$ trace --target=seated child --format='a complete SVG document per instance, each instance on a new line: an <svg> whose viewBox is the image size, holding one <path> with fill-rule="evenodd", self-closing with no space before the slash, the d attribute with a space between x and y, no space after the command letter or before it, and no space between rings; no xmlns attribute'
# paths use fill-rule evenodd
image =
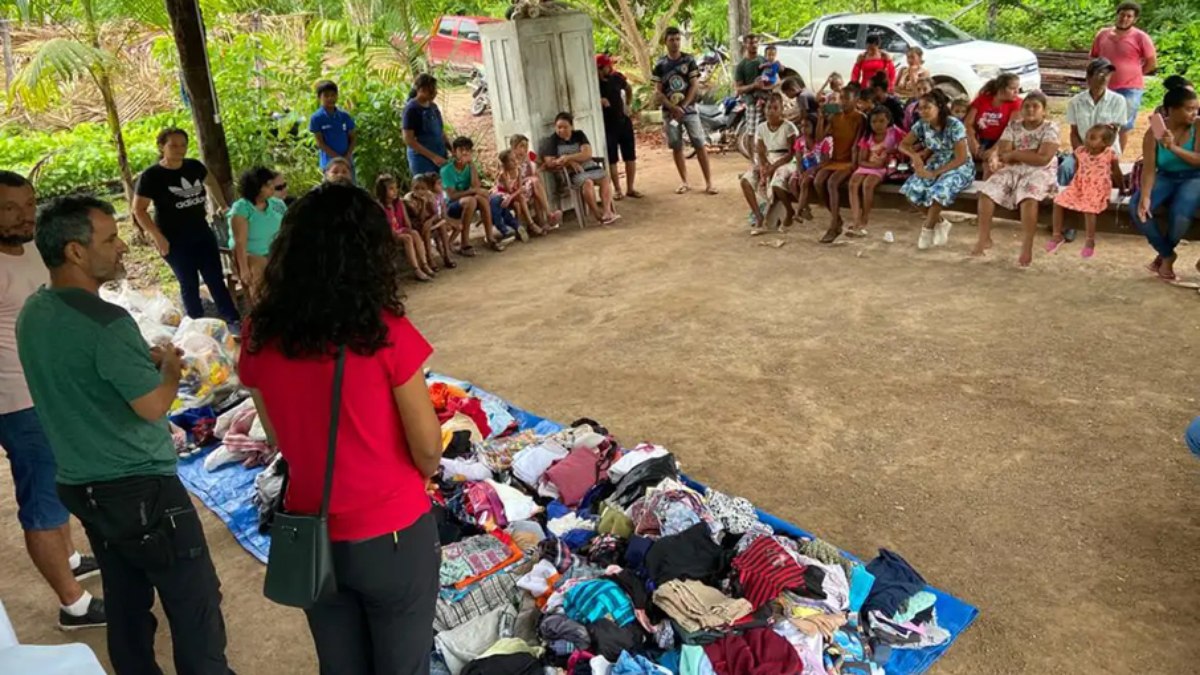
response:
<svg viewBox="0 0 1200 675"><path fill-rule="evenodd" d="M830 117L827 124L821 119L818 125L818 136L828 133L832 138L832 151L829 159L819 169L813 183L822 204L827 206L831 215L830 227L819 242L828 244L836 240L843 230L843 224L840 212L840 187L851 175L855 169L854 152L856 144L867 124L865 116L857 110L858 88L849 84L841 88L840 112Z"/></svg>
<svg viewBox="0 0 1200 675"><path fill-rule="evenodd" d="M425 173L413 178L412 191L404 197L409 211L413 216L412 221L420 232L431 261L433 249L432 237L437 234L437 244L443 259L443 266L451 270L457 266L450 256L451 241L458 233L458 228L461 224L446 218L446 202L438 174L434 173Z"/></svg>
<svg viewBox="0 0 1200 675"><path fill-rule="evenodd" d="M961 122L965 122L965 119L969 112L970 108L970 101L965 98L956 98L951 103L951 114Z"/></svg>
<svg viewBox="0 0 1200 675"><path fill-rule="evenodd" d="M935 86L934 82L929 78L923 78L917 82L915 86L916 94L905 104L904 111L904 117L900 124L902 130L907 131L911 129L919 117L917 110L920 102L920 98L932 92Z"/></svg>
<svg viewBox="0 0 1200 675"><path fill-rule="evenodd" d="M887 175L889 163L896 157L898 145L903 138L903 132L892 125L892 113L885 106L878 106L869 113L867 134L860 138L856 146L855 157L856 169L849 182L849 193L851 213L856 222L845 230L848 235L865 236L876 189L883 181Z"/></svg>
<svg viewBox="0 0 1200 675"><path fill-rule="evenodd" d="M332 183L354 184L353 171L351 165L348 160L342 157L335 157L329 160L324 170L324 176L326 181Z"/></svg>
<svg viewBox="0 0 1200 675"><path fill-rule="evenodd" d="M831 117L841 111L840 100L841 92L844 86L844 79L838 72L832 72L816 93L819 99L821 106L820 111L826 118ZM825 93L828 87L829 92Z"/></svg>
<svg viewBox="0 0 1200 675"><path fill-rule="evenodd" d="M537 237L546 233L532 218L528 206L528 202L522 189L522 181L516 156L512 150L503 150L499 155L499 169L493 189L493 200L500 196L500 208L506 211L515 211L518 222L518 237L527 242L530 232Z"/></svg>
<svg viewBox="0 0 1200 675"><path fill-rule="evenodd" d="M428 265L424 242L419 232L410 227L405 205L400 196L396 179L387 173L378 176L375 185L375 197L383 208L394 233L405 249L405 254L417 280L424 282L431 281L436 272Z"/></svg>
<svg viewBox="0 0 1200 675"><path fill-rule="evenodd" d="M828 136L818 142L815 135L816 123L814 116L806 115L800 118L799 131L793 150L795 167L789 188L792 193L798 195L798 208L801 219L807 221L813 220L809 199L813 181L822 163L832 152L832 138Z"/></svg>
<svg viewBox="0 0 1200 675"><path fill-rule="evenodd" d="M923 57L923 51L920 47L912 46L906 51L906 66L901 68L895 85L897 95L916 98L922 95L918 90L919 81L932 77L930 71L924 66Z"/></svg>
<svg viewBox="0 0 1200 675"><path fill-rule="evenodd" d="M562 210L551 211L546 191L535 163L536 155L530 151L528 137L518 134L510 137L510 148L518 165L522 192L528 205L532 203L538 224L547 232L557 229L562 224Z"/></svg>
<svg viewBox="0 0 1200 675"><path fill-rule="evenodd" d="M1099 124L1088 130L1084 145L1075 149L1074 153L1077 169L1071 183L1055 197L1052 224L1053 231L1052 238L1046 245L1047 252L1054 253L1065 243L1063 231L1064 217L1067 210L1083 213L1086 227L1086 238L1080 257L1090 258L1094 255L1097 216L1108 208L1113 186L1124 187L1124 178L1119 163L1119 158L1113 149L1116 133L1111 125Z"/></svg>

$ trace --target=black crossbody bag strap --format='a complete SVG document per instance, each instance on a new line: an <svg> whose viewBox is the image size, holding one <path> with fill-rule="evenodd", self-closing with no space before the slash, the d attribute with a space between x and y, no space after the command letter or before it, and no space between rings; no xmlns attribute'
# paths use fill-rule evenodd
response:
<svg viewBox="0 0 1200 675"><path fill-rule="evenodd" d="M330 505L331 492L333 484L334 468L341 404L345 362L345 346L339 346L335 364L331 400L330 424L329 428L326 466L322 500L320 511L320 518L325 521L328 516Z"/></svg>

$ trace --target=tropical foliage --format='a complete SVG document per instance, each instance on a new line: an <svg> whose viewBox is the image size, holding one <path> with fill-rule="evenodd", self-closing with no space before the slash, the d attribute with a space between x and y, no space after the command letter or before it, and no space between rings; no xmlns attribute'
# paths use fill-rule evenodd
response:
<svg viewBox="0 0 1200 675"><path fill-rule="evenodd" d="M382 169L405 175L399 108L406 99L412 74L423 69L424 40L441 14L503 15L509 0L199 0L207 28L210 61L235 173L251 164L268 163L282 169L299 189L319 180L307 119L317 104L312 89L317 79L330 78L341 84L342 104L359 120L359 175L368 179ZM192 127L178 78L178 58L161 2L138 0L0 0L0 16L12 19L22 41L16 43L18 76L9 86L0 125L0 166L27 171L40 164L38 179L42 192L117 189L122 177L117 131L121 131L133 172L154 160L153 134L164 124ZM816 4L751 0L753 29L786 38L821 14L845 11L915 11L949 19L975 35L1041 49L1086 50L1096 29L1111 22L1116 0L824 0ZM646 78L664 28L672 23L685 29L694 52L728 43L727 0L559 0L589 13L595 19L597 48L622 57L622 68L636 80ZM1200 24L1192 21L1194 0L1147 1L1140 25L1153 35L1160 52L1161 74L1200 74L1192 56L1200 41Z"/></svg>

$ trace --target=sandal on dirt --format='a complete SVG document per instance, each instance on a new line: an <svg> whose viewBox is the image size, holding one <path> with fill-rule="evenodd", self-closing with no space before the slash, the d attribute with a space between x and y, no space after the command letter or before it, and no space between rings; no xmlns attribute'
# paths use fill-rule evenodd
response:
<svg viewBox="0 0 1200 675"><path fill-rule="evenodd" d="M622 218L620 215L615 213L610 216L606 218L600 220L602 225L607 225L611 224Z"/></svg>
<svg viewBox="0 0 1200 675"><path fill-rule="evenodd" d="M1085 259L1091 259L1095 254L1095 244L1085 244L1081 251L1081 257Z"/></svg>
<svg viewBox="0 0 1200 675"><path fill-rule="evenodd" d="M627 197L638 199L643 198L644 194L639 191L635 190L631 190L626 193Z"/></svg>
<svg viewBox="0 0 1200 675"><path fill-rule="evenodd" d="M683 183L675 190L675 194L684 194L690 191L690 187L685 183Z"/></svg>
<svg viewBox="0 0 1200 675"><path fill-rule="evenodd" d="M719 194L717 190L710 186L705 188L704 193L707 195L715 195Z"/></svg>
<svg viewBox="0 0 1200 675"><path fill-rule="evenodd" d="M454 269L458 267L457 263L451 260L445 260L442 266L446 269Z"/></svg>
<svg viewBox="0 0 1200 675"><path fill-rule="evenodd" d="M474 248L469 246L459 250L457 253L462 256L467 257L475 257L477 254Z"/></svg>
<svg viewBox="0 0 1200 675"><path fill-rule="evenodd" d="M826 244L832 244L842 233L842 229L839 225L829 228L819 241L819 243Z"/></svg>
<svg viewBox="0 0 1200 675"><path fill-rule="evenodd" d="M1066 243L1067 243L1065 239L1061 240L1057 240L1051 239L1045 244L1045 248L1046 252L1051 254L1056 253L1058 249Z"/></svg>
<svg viewBox="0 0 1200 675"><path fill-rule="evenodd" d="M613 200L615 201L619 201L623 200L625 196L623 193L619 192L615 192L613 195Z"/></svg>
<svg viewBox="0 0 1200 675"><path fill-rule="evenodd" d="M844 232L847 236L858 237L860 238L868 236L868 232L865 228L853 227L847 227Z"/></svg>

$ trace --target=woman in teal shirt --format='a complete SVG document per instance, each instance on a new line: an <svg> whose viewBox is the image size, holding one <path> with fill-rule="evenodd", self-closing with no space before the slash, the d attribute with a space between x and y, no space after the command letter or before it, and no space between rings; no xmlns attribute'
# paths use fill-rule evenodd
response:
<svg viewBox="0 0 1200 675"><path fill-rule="evenodd" d="M1200 127L1200 100L1195 92L1182 86L1167 91L1164 98L1163 113L1166 129L1161 138L1157 138L1152 129L1146 132L1143 145L1144 164L1140 188L1131 199L1130 206L1133 223L1142 231L1157 254L1148 268L1166 282L1175 280L1176 247L1187 233L1200 207L1200 148L1197 144L1197 131ZM1165 227L1161 227L1155 211L1167 210Z"/></svg>
<svg viewBox="0 0 1200 675"><path fill-rule="evenodd" d="M243 173L239 180L240 198L232 204L229 211L230 239L229 245L233 249L237 273L247 289L251 303L256 300L270 247L279 231L282 220L287 208L283 201L275 197L275 181L279 174L267 167L255 167Z"/></svg>

